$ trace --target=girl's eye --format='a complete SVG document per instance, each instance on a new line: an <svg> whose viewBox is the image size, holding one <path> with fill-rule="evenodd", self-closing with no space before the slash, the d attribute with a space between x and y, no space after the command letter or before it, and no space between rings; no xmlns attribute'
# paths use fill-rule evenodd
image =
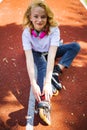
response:
<svg viewBox="0 0 87 130"><path fill-rule="evenodd" d="M48 17L44 15L40 17L42 18L40 19L46 19ZM39 18L39 16L35 15L34 18Z"/></svg>
<svg viewBox="0 0 87 130"><path fill-rule="evenodd" d="M44 15L40 17L42 18L43 19L47 18L48 17Z"/></svg>
<svg viewBox="0 0 87 130"><path fill-rule="evenodd" d="M33 16L36 18L38 18L38 16Z"/></svg>

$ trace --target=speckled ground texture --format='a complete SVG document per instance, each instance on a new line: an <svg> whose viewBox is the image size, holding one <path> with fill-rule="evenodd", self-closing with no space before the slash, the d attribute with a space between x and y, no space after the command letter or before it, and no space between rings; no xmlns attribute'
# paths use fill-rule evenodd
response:
<svg viewBox="0 0 87 130"><path fill-rule="evenodd" d="M35 114L34 129L35 130L87 130L87 11L80 2L79 0L47 0L47 2L53 11L55 15L55 17L59 24L59 26L61 33L61 38L63 39L64 43L65 44L70 42L75 41L79 43L81 47L81 50L78 55L73 62L69 69L65 69L63 73L60 78L61 81L64 86L62 90L58 96L52 98L52 112L51 110L52 125L50 126L46 126ZM0 4L0 130L25 130L26 124L26 118L28 106L28 100L30 88L30 84L26 68L24 50L23 52L21 36L23 31L22 24L22 19L25 11L30 2L29 0L3 0Z"/></svg>

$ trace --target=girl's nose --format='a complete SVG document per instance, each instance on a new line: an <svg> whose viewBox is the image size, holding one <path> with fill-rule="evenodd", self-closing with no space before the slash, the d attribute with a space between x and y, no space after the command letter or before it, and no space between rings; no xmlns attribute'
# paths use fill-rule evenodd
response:
<svg viewBox="0 0 87 130"><path fill-rule="evenodd" d="M41 21L42 20L40 16L38 19L38 21Z"/></svg>

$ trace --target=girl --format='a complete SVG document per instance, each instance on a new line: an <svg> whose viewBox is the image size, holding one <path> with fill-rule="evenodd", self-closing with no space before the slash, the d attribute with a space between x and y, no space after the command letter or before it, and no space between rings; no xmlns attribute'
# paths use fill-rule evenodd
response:
<svg viewBox="0 0 87 130"><path fill-rule="evenodd" d="M68 68L73 60L76 56L80 49L80 48L79 44L75 43L67 44L60 45L60 30L59 30L57 22L54 20L54 16L52 11L51 10L45 2L40 0L39 0L32 2L27 9L24 15L23 26L24 26L24 30L22 35L23 47L23 48L25 52L27 69L29 76L33 92L34 96L38 103L40 117L49 125L50 125L50 113L49 115L50 107L50 98L51 98L53 93L52 91L52 87L51 82L57 90L60 90L62 87L58 79L59 74L61 74L63 69L66 67ZM61 59L57 66L56 64L54 67L54 65L55 59L59 57L61 57ZM37 79L36 81L35 74L34 64L36 65L37 71ZM44 99L42 102L43 96L44 94ZM47 58L45 58L45 55L47 55ZM48 108L48 112L47 110Z"/></svg>

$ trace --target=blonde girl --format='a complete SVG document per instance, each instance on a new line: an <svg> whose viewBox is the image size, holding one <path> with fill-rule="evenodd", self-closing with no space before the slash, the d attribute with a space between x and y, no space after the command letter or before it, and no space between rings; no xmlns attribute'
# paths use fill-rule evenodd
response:
<svg viewBox="0 0 87 130"><path fill-rule="evenodd" d="M49 7L45 2L40 0L35 0L37 1L32 2L27 9L24 15L23 22L24 30L22 36L22 38L23 48L25 52L27 69L29 76L33 93L39 105L38 106L44 109L43 110L48 107L49 110L50 108L49 109L50 103L50 98L51 98L53 93L52 89L52 84L57 91L62 89L62 85L59 82L58 77L64 68L68 68L73 60L79 52L80 48L79 44L75 43L65 44L61 45L60 42L60 30L59 30L57 22L54 19L54 15L50 8ZM49 126L50 123L50 119L49 117L50 116L44 115L41 113L42 114L41 117ZM54 66L55 59L60 57L62 57L61 58L58 64ZM37 70L37 80L35 77L35 69L34 65L36 66ZM44 98L42 102L42 97L44 94ZM47 114L49 115L49 112L45 114ZM43 106L44 106L46 107L42 107ZM46 55L46 59L45 57Z"/></svg>

